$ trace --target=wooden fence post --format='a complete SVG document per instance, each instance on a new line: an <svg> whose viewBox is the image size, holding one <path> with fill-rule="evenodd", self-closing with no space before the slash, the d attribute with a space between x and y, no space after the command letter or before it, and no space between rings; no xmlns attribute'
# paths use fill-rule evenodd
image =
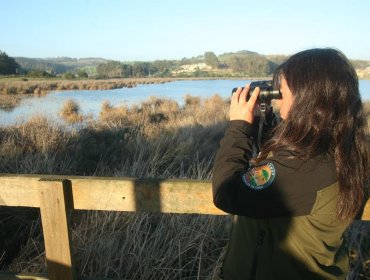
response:
<svg viewBox="0 0 370 280"><path fill-rule="evenodd" d="M69 213L72 208L73 210L72 200L71 182L68 180L41 179L39 182L41 191L40 192L40 208L45 246L46 257L48 276L50 280L71 280L76 278L75 275L71 242L71 236L69 224Z"/></svg>

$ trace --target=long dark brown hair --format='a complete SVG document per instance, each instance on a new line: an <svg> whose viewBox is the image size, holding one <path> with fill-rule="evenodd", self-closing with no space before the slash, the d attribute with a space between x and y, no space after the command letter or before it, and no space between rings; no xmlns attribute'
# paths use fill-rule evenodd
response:
<svg viewBox="0 0 370 280"><path fill-rule="evenodd" d="M311 49L294 54L275 71L274 82L278 84L282 76L286 79L288 86L294 97L294 102L286 119L278 126L272 139L265 144L263 154L283 148L297 152L307 159L323 154L331 154L335 161L339 187L339 197L337 205L337 214L340 219L351 219L355 217L364 201L365 188L369 183L369 145L366 139L367 129L367 124L360 95L357 74L348 59L340 51L333 49Z"/></svg>

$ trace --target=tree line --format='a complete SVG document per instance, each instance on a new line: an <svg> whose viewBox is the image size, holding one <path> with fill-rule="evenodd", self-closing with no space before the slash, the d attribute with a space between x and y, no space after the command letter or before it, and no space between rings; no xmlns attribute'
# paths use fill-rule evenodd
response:
<svg viewBox="0 0 370 280"><path fill-rule="evenodd" d="M57 63L53 61L24 58L21 57L16 59L10 57L4 52L0 52L0 75L23 74L32 77L44 78L56 76L62 76L67 79L92 77L101 78L120 78L143 77L154 77L189 76L203 77L212 76L242 76L269 76L275 69L278 63L265 57L257 53L247 51L243 51L235 53L229 53L218 56L213 51L207 51L201 56L190 58L184 58L180 60L159 60L148 62L130 62L108 61L100 59L96 65L87 67L82 67L78 68L78 61L72 66L69 60L64 65L62 60ZM197 69L191 72L183 73L176 71L184 65L191 64L199 64L203 63L209 66L207 70L201 69Z"/></svg>
<svg viewBox="0 0 370 280"><path fill-rule="evenodd" d="M20 69L20 65L16 62L14 58L10 57L4 52L0 51L0 75L7 75L16 74L18 73Z"/></svg>
<svg viewBox="0 0 370 280"><path fill-rule="evenodd" d="M283 59L282 57L279 61L273 61L260 54L247 51L223 55L218 57L214 52L207 51L201 56L189 59L185 58L181 60L174 60L170 61L166 60L160 60L151 62L122 63L117 61L111 61L98 65L96 69L97 73L100 77L142 77L155 76L164 77L173 76L175 71L183 65L199 63L204 63L212 69L208 70L197 69L191 73L181 74L179 75L197 76L199 77L204 76L217 75L221 76L230 75L245 75L251 77L255 77L270 76Z"/></svg>
<svg viewBox="0 0 370 280"><path fill-rule="evenodd" d="M203 54L196 57L188 58L183 58L180 60L158 60L147 62L124 62L108 60L97 58L75 59L68 58L48 59L13 58L8 56L5 52L0 51L0 75L24 74L30 77L46 78L48 77L61 76L67 79L92 77L95 78L121 78L144 77L169 77L173 76L196 77L206 77L215 76L219 77L236 76L261 77L271 76L277 66L287 59L287 56L279 55L262 55L255 52L247 51L242 51L231 53L225 53L218 56L213 51L208 51ZM198 65L203 64L208 65L207 69L201 68L190 71L179 71L183 65L195 64ZM370 61L351 61L356 68L362 68L370 66Z"/></svg>
<svg viewBox="0 0 370 280"><path fill-rule="evenodd" d="M117 78L121 77L125 78L138 77L148 77L152 76L165 77L171 76L171 70L178 64L174 61L162 60L158 60L153 62L141 62L127 63L123 63L116 61L109 61L106 63L101 63L96 67L96 71L99 77Z"/></svg>
<svg viewBox="0 0 370 280"><path fill-rule="evenodd" d="M30 77L46 78L57 76L61 76L67 79L92 77L95 78L120 78L143 77L169 77L173 76L196 77L206 77L215 76L219 77L236 76L261 77L270 76L275 70L277 66L287 59L287 56L279 55L263 55L246 50L232 53L225 53L218 56L213 51L208 51L203 54L196 57L188 58L183 58L180 60L159 60L148 62L124 62L108 60L97 58L75 59L67 58L47 59L14 58L10 57L4 52L0 51L0 75L24 74ZM190 64L204 64L209 67L206 69L196 69L192 71L178 71L182 66ZM362 68L370 66L370 61L356 61L351 61L356 68Z"/></svg>

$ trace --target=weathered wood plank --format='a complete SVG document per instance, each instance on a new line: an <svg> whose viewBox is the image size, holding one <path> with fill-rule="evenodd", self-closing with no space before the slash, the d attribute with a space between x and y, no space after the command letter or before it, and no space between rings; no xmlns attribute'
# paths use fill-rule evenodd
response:
<svg viewBox="0 0 370 280"><path fill-rule="evenodd" d="M47 280L52 279L48 277L48 276L44 274L24 273L16 273L10 272L0 271L0 280ZM77 277L77 279L82 280L114 280L110 278L101 278L81 277Z"/></svg>
<svg viewBox="0 0 370 280"><path fill-rule="evenodd" d="M15 176L8 176L0 176L0 206L13 206L36 207L40 207L40 202L39 197L40 189L38 183L40 177L32 177L19 175Z"/></svg>
<svg viewBox="0 0 370 280"><path fill-rule="evenodd" d="M0 272L0 280L21 280L19 279L28 280L49 280L50 278L46 275L40 274L22 273L3 272Z"/></svg>
<svg viewBox="0 0 370 280"><path fill-rule="evenodd" d="M221 215L225 213L213 206L211 184L209 181L192 180L169 180L147 179L95 177L86 177L68 176L72 184L72 192L74 209L118 211L149 211L169 213L187 213L210 214ZM12 176L4 175L0 175L0 205L39 207L40 203L37 193L41 190L37 184L40 177L34 176L18 175ZM368 201L362 216L362 220L370 220L370 199ZM47 176L41 175L42 178L57 179L63 179L63 176Z"/></svg>
<svg viewBox="0 0 370 280"><path fill-rule="evenodd" d="M55 280L71 280L75 278L71 241L71 236L69 222L69 212L71 208L71 186L69 181L63 180L59 180L55 181L39 181L39 185L41 190L40 195L40 208L45 247L48 275L49 278Z"/></svg>
<svg viewBox="0 0 370 280"><path fill-rule="evenodd" d="M172 213L191 213L221 215L225 213L214 206L212 202L212 191L210 181L186 180L170 180L118 178L108 178L100 179L84 177L85 178L75 178L71 177L73 195L74 209L106 210L121 211L142 211Z"/></svg>
<svg viewBox="0 0 370 280"><path fill-rule="evenodd" d="M118 211L149 211L169 213L188 213L211 214L225 214L213 205L212 200L211 184L207 181L189 180L163 180L151 179L113 178L74 177L69 177L72 183L73 203L75 209ZM20 176L21 177L6 176L2 175L0 178L0 205L40 207L39 194L40 190L37 183L40 177ZM42 178L59 180L64 178L61 176L41 176Z"/></svg>

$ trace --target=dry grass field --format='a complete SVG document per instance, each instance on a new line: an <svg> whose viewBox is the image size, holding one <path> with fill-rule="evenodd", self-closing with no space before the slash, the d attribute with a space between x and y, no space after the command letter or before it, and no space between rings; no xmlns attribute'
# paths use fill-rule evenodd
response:
<svg viewBox="0 0 370 280"><path fill-rule="evenodd" d="M63 107L61 116L69 125L56 125L43 116L36 116L21 125L0 128L0 173L59 174L72 175L209 179L212 175L212 166L216 150L226 124L229 103L218 96L203 100L187 95L184 107L171 100L152 98L138 106L126 107L115 107L107 102L103 104L98 121L80 115L78 105L71 102ZM77 274L90 277L109 277L115 279L211 279L217 272L221 254L227 242L231 217L168 214L83 211L74 211L72 215L72 235ZM0 251L0 267L4 270L31 272L45 272L45 255L38 211L21 211L8 208L0 208L0 227L5 229L0 238L0 248L8 248ZM367 279L365 275L370 275L370 223L355 222L346 235L352 258L352 269L349 279ZM368 118L370 123L370 103L366 103ZM83 121L86 125L76 128L79 121Z"/></svg>

